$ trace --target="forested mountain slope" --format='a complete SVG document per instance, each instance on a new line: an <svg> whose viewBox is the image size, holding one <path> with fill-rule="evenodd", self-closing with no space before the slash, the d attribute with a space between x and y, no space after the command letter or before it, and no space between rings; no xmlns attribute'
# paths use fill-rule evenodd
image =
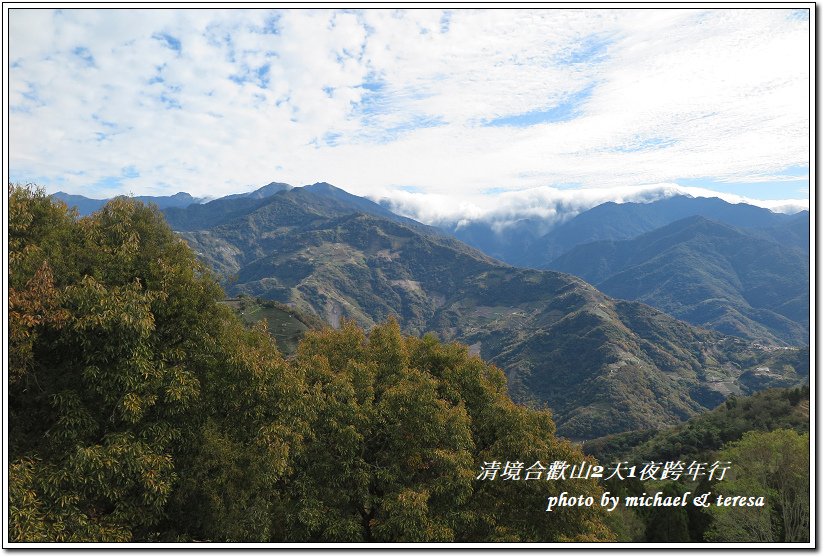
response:
<svg viewBox="0 0 824 557"><path fill-rule="evenodd" d="M630 240L594 242L578 246L552 262L549 267L582 277L610 296L647 303L669 314L694 324L750 339L792 345L809 344L809 257L799 249L780 245L749 233L747 229L739 229L700 217L688 217Z"/></svg>

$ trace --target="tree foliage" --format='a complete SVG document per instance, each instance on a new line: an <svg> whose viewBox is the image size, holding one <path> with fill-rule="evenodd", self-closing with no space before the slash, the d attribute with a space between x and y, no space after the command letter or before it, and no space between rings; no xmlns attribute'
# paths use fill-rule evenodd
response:
<svg viewBox="0 0 824 557"><path fill-rule="evenodd" d="M285 361L263 325L247 328L222 301L223 292L155 209L122 197L82 219L38 190L10 186L9 227L9 461L10 540L17 541L596 541L613 539L597 507L565 507L546 514L546 497L561 492L599 496L596 481L478 481L479 464L494 460L581 462L586 459L577 447L556 438L550 414L515 405L507 396L505 375L456 344L443 345L435 337L405 338L394 320L367 333L353 325L307 334L295 357Z"/></svg>
<svg viewBox="0 0 824 557"><path fill-rule="evenodd" d="M287 470L288 446L300 438L300 427L290 406L298 400L302 385L282 362L268 334L244 329L228 309L218 304L223 292L195 260L189 248L172 234L157 211L126 199L113 200L97 213L81 220L37 190L10 188L10 266L10 478L11 538L18 541L124 541L156 538L170 529L182 537L220 535L229 538L234 533L215 524L225 513L225 501L202 494L211 485L197 480L203 469L191 464L214 455L216 436L247 451L249 443L261 449L253 454L264 468L267 488ZM226 483L213 490L234 501L246 491L260 492L262 485L241 484L229 494ZM174 503L181 501L198 500L197 512Z"/></svg>
<svg viewBox="0 0 824 557"><path fill-rule="evenodd" d="M289 491L295 508L289 514L288 540L392 541L529 541L602 540L611 537L598 511L581 507L563 508L550 517L542 516L547 496L564 492L598 496L601 490L594 481L477 481L476 476L481 462L512 459L526 462L563 460L581 463L585 456L575 447L554 437L554 425L548 413L514 405L507 395L504 373L469 355L466 347L456 344L443 345L434 337L402 337L398 324L393 320L372 330L368 337L350 321L339 330L310 333L302 343L296 362L304 371L316 403L307 450L300 456Z"/></svg>
<svg viewBox="0 0 824 557"><path fill-rule="evenodd" d="M717 454L720 460L733 462L729 477L716 485L716 491L725 496L765 497L767 504L763 507L713 506L708 509L714 519L706 538L721 541L798 542L810 542L810 504L809 433L801 434L795 431L779 429L769 432L749 432L739 441L731 444Z"/></svg>

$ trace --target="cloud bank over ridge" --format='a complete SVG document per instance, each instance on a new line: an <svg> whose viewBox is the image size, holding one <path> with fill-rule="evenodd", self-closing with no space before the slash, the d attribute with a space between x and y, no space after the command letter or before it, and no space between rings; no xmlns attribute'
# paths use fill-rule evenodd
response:
<svg viewBox="0 0 824 557"><path fill-rule="evenodd" d="M678 195L697 197L716 197L731 203L745 203L788 214L810 209L808 201L803 199L771 200L761 200L700 188L685 186L674 183L664 183L638 186L578 189L560 189L549 187L541 187L513 192L505 192L481 196L457 204L450 196L394 190L369 197L399 214L435 226L451 225L459 227L469 222L476 221L491 223L495 229L500 230L522 219L535 219L543 222L548 229L573 217L579 213L606 202L624 203L629 202L646 203Z"/></svg>

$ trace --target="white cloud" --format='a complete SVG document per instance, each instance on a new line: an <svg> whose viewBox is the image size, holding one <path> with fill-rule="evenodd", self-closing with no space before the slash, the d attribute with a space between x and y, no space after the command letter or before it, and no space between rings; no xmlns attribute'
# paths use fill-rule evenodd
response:
<svg viewBox="0 0 824 557"><path fill-rule="evenodd" d="M431 225L460 224L475 221L487 222L501 228L525 218L535 218L543 221L547 229L593 207L609 201L620 203L632 202L647 203L678 195L686 195L694 197L716 197L731 203L745 203L769 209L775 212L793 213L810 208L806 200L789 199L783 200L761 200L701 188L685 186L674 183L662 183L637 186L620 186L607 188L565 189L542 187L512 192L482 195L457 203L448 195L393 190L371 196L373 200L384 204L397 213Z"/></svg>
<svg viewBox="0 0 824 557"><path fill-rule="evenodd" d="M361 195L377 195L401 186L412 186L467 210L484 201L477 193L492 188L516 191L569 184L591 189L704 178L717 182L770 182L774 198L781 181L799 180L785 169L809 166L809 23L785 10L714 9L710 10L371 10L350 12L319 10L39 10L10 10L10 177L93 196L124 192L166 194L184 190L201 197L244 191L274 180L300 184L324 180ZM562 117L528 126L486 125L492 121L555 109ZM586 200L595 194L562 190ZM787 184L787 195L797 193L798 184Z"/></svg>

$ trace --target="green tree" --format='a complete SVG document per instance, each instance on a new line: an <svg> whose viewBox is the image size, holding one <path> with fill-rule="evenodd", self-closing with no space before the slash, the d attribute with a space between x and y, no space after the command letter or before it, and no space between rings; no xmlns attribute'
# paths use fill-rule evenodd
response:
<svg viewBox="0 0 824 557"><path fill-rule="evenodd" d="M304 452L297 459L294 476L287 482L291 507L284 532L287 540L360 541L547 541L612 539L597 508L567 507L545 514L547 497L563 492L596 496L601 493L595 481L476 481L481 462L504 459L548 463L557 460L580 463L585 460L581 452L568 443L556 439L550 414L517 406L508 398L503 372L469 355L465 346L440 344L434 337L404 338L395 320L388 323L374 328L368 337L352 323L345 323L340 330L308 333L300 347L296 364L304 370L312 395L315 412Z"/></svg>
<svg viewBox="0 0 824 557"><path fill-rule="evenodd" d="M686 508L679 506L673 507L663 507L655 508L648 514L646 530L646 541L655 542L686 542L690 541L688 517ZM681 497L686 491L682 485L677 482L667 482L661 490L663 497Z"/></svg>
<svg viewBox="0 0 824 557"><path fill-rule="evenodd" d="M706 535L707 539L721 541L776 542L806 542L810 541L809 528L810 509L809 496L810 487L809 466L809 433L801 434L792 430L779 429L769 432L748 432L737 442L730 444L717 455L718 461L728 461L732 464L724 480L716 483L715 493L724 496L766 497L765 507L712 506L707 509L712 514L712 524Z"/></svg>
<svg viewBox="0 0 824 557"><path fill-rule="evenodd" d="M195 258L187 246L172 233L157 210L125 198L115 199L94 215L78 220L63 204L52 202L42 191L10 187L10 320L11 324L9 405L10 429L10 535L14 541L126 541L158 539L269 539L270 509L277 501L273 484L288 471L289 452L300 440L302 382L279 357L271 337L261 331L247 331L228 308L221 306L222 291Z"/></svg>
<svg viewBox="0 0 824 557"><path fill-rule="evenodd" d="M194 421L197 425L189 428L181 440L177 458L181 476L168 508L167 532L176 533L178 538L215 541L270 541L273 537L273 517L279 505L279 482L290 473L293 454L300 447L305 428L305 415L308 411L303 379L280 357L274 339L266 332L264 323L250 330L228 317L215 323L215 343L204 356L203 386Z"/></svg>

